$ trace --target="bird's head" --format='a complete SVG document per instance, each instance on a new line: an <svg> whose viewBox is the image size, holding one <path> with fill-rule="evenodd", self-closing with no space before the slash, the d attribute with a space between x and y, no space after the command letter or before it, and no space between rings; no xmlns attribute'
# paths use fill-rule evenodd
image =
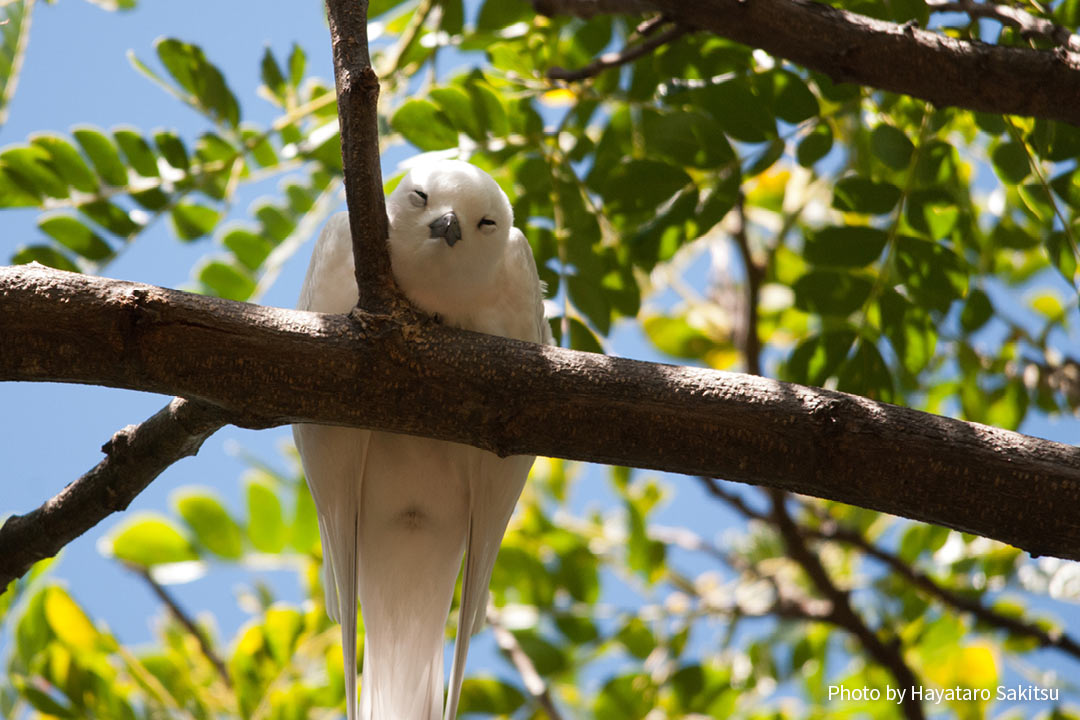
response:
<svg viewBox="0 0 1080 720"><path fill-rule="evenodd" d="M430 312L447 313L446 302L455 305L480 301L489 293L503 259L513 220L511 205L505 193L487 173L465 162L453 160L438 160L412 168L387 199L387 209L390 225L390 248L395 277L411 300Z"/></svg>

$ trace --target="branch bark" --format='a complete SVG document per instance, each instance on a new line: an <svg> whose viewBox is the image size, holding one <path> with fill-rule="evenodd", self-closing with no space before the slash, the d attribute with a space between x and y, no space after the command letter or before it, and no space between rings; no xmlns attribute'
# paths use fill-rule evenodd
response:
<svg viewBox="0 0 1080 720"><path fill-rule="evenodd" d="M529 344L428 323L354 311L350 316L325 315L250 305L139 284L85 276L32 265L0 268L0 338L20 352L0 352L0 380L78 382L180 395L222 406L234 423L248 428L307 421L370 428L465 443L503 454L535 454L724 478L837 500L998 539L1034 553L1080 560L1080 448L848 395L739 374L657 364ZM0 542L0 556L25 548Z"/></svg>
<svg viewBox="0 0 1080 720"><path fill-rule="evenodd" d="M1080 56L1061 48L1051 51L1007 47L950 38L938 33L869 18L811 0L702 0L692 3L681 0L533 0L538 12L589 17L599 12L639 14L644 11L661 11L678 24L711 32L825 74L837 82L850 82L920 98L941 106L952 106L987 112L1042 117L1080 125Z"/></svg>
<svg viewBox="0 0 1080 720"><path fill-rule="evenodd" d="M103 447L106 457L93 468L38 508L24 515L12 515L0 529L0 593L14 580L26 573L35 562L55 555L67 544L113 513L126 509L132 499L162 472L179 459L196 454L204 440L228 422L227 413L213 405L174 398L167 406L138 426L129 426L117 432ZM4 351L2 363L6 365L13 354ZM0 304L6 311L8 304L5 299Z"/></svg>
<svg viewBox="0 0 1080 720"><path fill-rule="evenodd" d="M372 67L368 49L367 26L368 0L326 0L334 62L345 190L353 241L356 275L359 291L359 306L374 312L389 312L401 297L392 276L387 242L389 229L384 199L379 145L377 115L380 82Z"/></svg>

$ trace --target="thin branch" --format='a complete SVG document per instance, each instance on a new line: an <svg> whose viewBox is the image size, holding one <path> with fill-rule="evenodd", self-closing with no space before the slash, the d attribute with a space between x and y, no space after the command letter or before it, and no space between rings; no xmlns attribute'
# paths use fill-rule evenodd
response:
<svg viewBox="0 0 1080 720"><path fill-rule="evenodd" d="M333 53L342 149L344 183L353 241L355 272L359 290L359 306L373 312L388 311L401 301L392 275L387 240L389 231L384 198L379 150L378 113L379 80L372 67L368 48L367 27L368 0L326 0Z"/></svg>
<svg viewBox="0 0 1080 720"><path fill-rule="evenodd" d="M1080 50L1080 39L1066 28L1047 19L1034 16L1022 9L992 2L977 3L972 0L927 0L926 4L932 13L963 13L972 18L987 18L1018 30L1022 38L1042 37L1071 50Z"/></svg>
<svg viewBox="0 0 1080 720"><path fill-rule="evenodd" d="M0 530L0 590L27 572L35 562L55 555L66 545L112 513L125 509L134 497L162 472L182 457L195 455L203 441L229 421L224 411L206 403L175 398L166 407L138 426L129 426L117 432L103 447L106 457L93 468L36 509L25 515L10 516Z"/></svg>
<svg viewBox="0 0 1080 720"><path fill-rule="evenodd" d="M513 634L502 624L500 614L492 607L488 607L486 619L492 629L497 645L509 658L517 670L525 687L539 707L546 713L550 720L562 720L562 716L556 707L545 682L536 669L533 663Z"/></svg>
<svg viewBox="0 0 1080 720"><path fill-rule="evenodd" d="M952 38L907 24L903 25L869 18L813 0L697 0L532 0L540 13L590 17L601 12L639 15L661 12L682 26L710 32L827 75L836 82L850 82L924 99L940 107L951 106L986 112L1041 117L1080 125L1080 104L1062 99L1080 97L1080 56L1061 48L1048 50L1008 47Z"/></svg>
<svg viewBox="0 0 1080 720"><path fill-rule="evenodd" d="M772 501L772 520L784 541L788 551L788 556L800 566L820 593L832 603L832 619L856 638L870 657L892 674L899 687L912 688L919 685L919 681L904 659L898 638L886 643L879 636L852 607L848 592L839 588L832 580L817 554L810 550L785 506L785 492L772 490L770 494ZM909 696L901 701L904 714L910 720L921 720L926 717L921 702Z"/></svg>
<svg viewBox="0 0 1080 720"><path fill-rule="evenodd" d="M617 52L606 53L584 67L574 70L565 69L560 67L552 67L546 72L549 79L573 82L596 76L609 69L621 66L630 63L660 47L676 40L690 32L687 28L678 25L674 25L663 31L650 35L638 45L628 46Z"/></svg>
<svg viewBox="0 0 1080 720"><path fill-rule="evenodd" d="M1080 559L1080 448L835 392L746 375L652 363L543 346L380 314L327 315L258 306L29 265L0 269L0 337L19 352L0 352L0 380L80 382L196 398L227 410L229 422L249 428L308 422L375 429L465 443L503 455L530 454L725 478L823 497L984 535L1041 554ZM35 559L49 555L105 514L90 512L78 531L51 541L44 527L15 518L0 539L0 560L16 576ZM154 475L180 454L165 452L155 461ZM85 512L76 501L64 511L83 518ZM213 414L206 435L226 420ZM18 543L11 534L22 521Z"/></svg>
<svg viewBox="0 0 1080 720"><path fill-rule="evenodd" d="M1018 636L1033 638L1042 647L1056 648L1080 660L1080 643L1061 630L1048 630L1025 620L1000 613L984 605L978 598L966 596L943 586L927 574L919 570L896 555L872 543L858 531L841 526L836 520L817 510L807 503L800 503L807 511L816 514L824 523L821 528L801 527L800 533L820 540L840 542L851 546L881 562L907 581L911 585L921 590L927 595L958 611L969 613L978 621Z"/></svg>
<svg viewBox="0 0 1080 720"><path fill-rule="evenodd" d="M985 606L976 598L969 597L945 587L932 578L890 552L874 544L856 530L844 527L828 514L808 503L799 500L800 507L817 516L823 524L819 529L798 525L799 531L804 537L847 544L883 563L913 586L956 610L970 614L983 623L1016 635L1035 639L1041 647L1056 648L1080 660L1080 643L1062 631L1048 630L1028 621L1003 614ZM739 496L724 489L712 478L701 478L708 492L729 505L748 518L771 523L771 517L753 509Z"/></svg>
<svg viewBox="0 0 1080 720"><path fill-rule="evenodd" d="M760 287L764 274L764 269L754 259L749 244L745 206L745 200L740 190L734 206L736 226L733 230L733 235L742 257L746 275L746 289L745 316L743 320L743 335L741 342L747 372L754 375L761 375L760 359L762 348L758 327L758 315Z"/></svg>
<svg viewBox="0 0 1080 720"><path fill-rule="evenodd" d="M130 565L126 566L145 580L154 593L166 606L170 613L198 642L203 655L210 661L227 687L232 688L232 682L224 663L214 650L205 634L186 613L164 587L154 579L146 568Z"/></svg>

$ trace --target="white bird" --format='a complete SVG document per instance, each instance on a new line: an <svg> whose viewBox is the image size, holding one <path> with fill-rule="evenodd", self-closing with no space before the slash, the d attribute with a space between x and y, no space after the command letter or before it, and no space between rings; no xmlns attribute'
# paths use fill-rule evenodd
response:
<svg viewBox="0 0 1080 720"><path fill-rule="evenodd" d="M491 574L501 540L534 458L522 456L501 457L469 446L437 440L350 428L298 423L292 429L318 513L324 557L326 604L329 616L342 624L348 720L357 718L356 685L357 593L366 628L359 716L363 720L440 720L443 704L443 653L445 626L464 552L464 567L457 639L446 705L446 719L455 718L470 636L483 625ZM508 198L488 174L465 162L442 160L412 168L388 198L389 246L393 274L400 288L415 305L452 326L534 342L551 342L551 332L543 315L542 288L528 241L515 227ZM300 296L299 309L327 313L347 313L358 301L348 216L342 212L329 220L316 243Z"/></svg>

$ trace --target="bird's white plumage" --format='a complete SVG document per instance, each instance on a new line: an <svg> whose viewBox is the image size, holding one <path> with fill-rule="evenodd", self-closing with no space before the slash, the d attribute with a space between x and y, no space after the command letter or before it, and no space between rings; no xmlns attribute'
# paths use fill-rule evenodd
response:
<svg viewBox="0 0 1080 720"><path fill-rule="evenodd" d="M358 593L365 622L364 666L358 716L364 720L437 720L442 716L444 629L464 551L464 570L458 634L445 715L455 717L469 638L482 625L493 564L506 526L534 458L522 456L502 458L476 448L436 440L371 431L308 424L294 426L294 436L318 511L324 555L327 611L342 626L349 720L356 720L356 602ZM394 277L409 300L449 325L534 342L552 341L542 308L542 289L525 235L512 226L512 211L506 195L486 173L464 162L443 160L413 168L388 198L389 246ZM347 313L357 302L349 221L345 212L330 218L316 244L299 301L299 309L331 313Z"/></svg>

